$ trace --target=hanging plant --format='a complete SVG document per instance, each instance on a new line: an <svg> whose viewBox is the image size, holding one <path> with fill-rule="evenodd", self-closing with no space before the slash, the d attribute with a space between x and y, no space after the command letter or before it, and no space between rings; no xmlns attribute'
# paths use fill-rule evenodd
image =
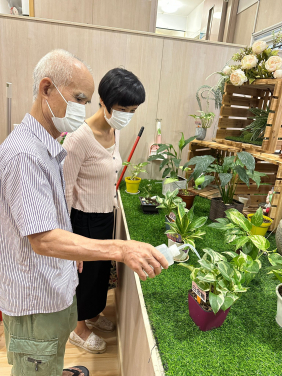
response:
<svg viewBox="0 0 282 376"><path fill-rule="evenodd" d="M246 135L247 133L251 133L251 135L250 140L255 141L256 141L263 138L267 124L268 117L270 110L268 106L266 110L257 108L250 108L250 110L255 116L253 117L249 117L249 119L253 119L254 120L252 123L245 127L244 132L243 130L242 136Z"/></svg>

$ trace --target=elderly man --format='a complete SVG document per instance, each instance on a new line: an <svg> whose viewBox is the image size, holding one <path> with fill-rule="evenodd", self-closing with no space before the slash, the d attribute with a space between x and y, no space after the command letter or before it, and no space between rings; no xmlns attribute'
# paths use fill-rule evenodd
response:
<svg viewBox="0 0 282 376"><path fill-rule="evenodd" d="M85 117L85 104L90 102L94 89L93 77L86 65L67 51L61 50L54 50L42 58L37 65L34 72L34 102L30 111L0 147L0 226L1 230L0 249L0 308L4 315L5 334L9 363L13 365L12 376L55 376L88 375L88 370L84 367L63 370L63 362L65 347L69 334L76 326L77 319L75 293L77 283L76 260L115 260L124 263L137 272L141 279L146 280L146 273L152 278L161 272L161 266L167 268L168 264L163 256L150 245L133 241L109 240L94 240L73 234L64 195L64 180L61 165L67 153L56 140L62 131L75 131L83 122Z"/></svg>

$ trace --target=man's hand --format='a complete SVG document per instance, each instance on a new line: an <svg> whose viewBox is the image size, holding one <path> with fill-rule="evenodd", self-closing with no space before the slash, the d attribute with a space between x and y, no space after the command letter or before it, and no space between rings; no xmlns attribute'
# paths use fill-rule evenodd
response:
<svg viewBox="0 0 282 376"><path fill-rule="evenodd" d="M146 272L150 278L153 278L161 273L161 266L166 269L168 268L168 263L165 257L157 250L152 246L146 243L137 242L137 241L130 240L125 242L122 248L122 254L123 258L122 261L129 267L137 273L142 280L146 280L147 276L144 272Z"/></svg>
<svg viewBox="0 0 282 376"><path fill-rule="evenodd" d="M83 269L83 261L76 261L76 263L77 269L79 273L82 273Z"/></svg>

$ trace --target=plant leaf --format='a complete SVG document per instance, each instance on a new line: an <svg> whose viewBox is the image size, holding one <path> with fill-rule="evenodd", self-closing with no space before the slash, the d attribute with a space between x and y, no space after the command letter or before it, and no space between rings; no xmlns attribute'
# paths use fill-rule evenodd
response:
<svg viewBox="0 0 282 376"><path fill-rule="evenodd" d="M231 180L233 175L229 173L219 173L218 175L220 179L221 183L222 188L223 187L227 185L230 181Z"/></svg>
<svg viewBox="0 0 282 376"><path fill-rule="evenodd" d="M225 297L224 302L221 307L221 308L224 312L226 310L231 306L232 306L237 299L239 299L239 295L238 297L236 294L229 292L228 292Z"/></svg>
<svg viewBox="0 0 282 376"><path fill-rule="evenodd" d="M254 171L255 167L255 159L250 153L243 151L242 152L238 152L237 155L240 160L246 167L248 169L252 171Z"/></svg>
<svg viewBox="0 0 282 376"><path fill-rule="evenodd" d="M258 249L263 251L267 251L267 250L270 246L270 244L268 240L263 236L259 235L250 235L249 237L252 242Z"/></svg>
<svg viewBox="0 0 282 376"><path fill-rule="evenodd" d="M226 215L230 220L232 222L237 225L242 229L247 232L248 232L252 229L252 225L249 220L246 219L242 213L235 209L229 209L225 212L226 214Z"/></svg>
<svg viewBox="0 0 282 376"><path fill-rule="evenodd" d="M201 188L205 188L207 186L213 181L214 181L215 177L210 175L207 175L203 178L205 178L204 182L201 184Z"/></svg>
<svg viewBox="0 0 282 376"><path fill-rule="evenodd" d="M219 295L214 294L211 292L209 292L209 301L212 309L215 314L218 312L224 302L224 296L221 292Z"/></svg>
<svg viewBox="0 0 282 376"><path fill-rule="evenodd" d="M263 211L261 207L260 207L252 217L251 215L251 223L255 226L260 227L263 222Z"/></svg>
<svg viewBox="0 0 282 376"><path fill-rule="evenodd" d="M238 173L240 180L242 180L249 188L249 178L247 174L245 169L242 167L238 165L234 167L234 170Z"/></svg>
<svg viewBox="0 0 282 376"><path fill-rule="evenodd" d="M234 271L230 266L228 263L229 262L220 261L218 264L218 268L220 272L225 279L229 281L231 281L231 277L233 276L234 272Z"/></svg>

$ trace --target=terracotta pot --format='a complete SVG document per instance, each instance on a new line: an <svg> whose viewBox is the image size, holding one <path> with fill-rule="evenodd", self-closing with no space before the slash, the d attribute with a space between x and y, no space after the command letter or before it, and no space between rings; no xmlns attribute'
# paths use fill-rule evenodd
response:
<svg viewBox="0 0 282 376"><path fill-rule="evenodd" d="M189 197L188 195L184 195L182 194L183 190L181 189L178 194L177 196L182 198L182 199L186 204L186 208L190 210L193 205L194 200L196 195L190 192L190 193Z"/></svg>
<svg viewBox="0 0 282 376"><path fill-rule="evenodd" d="M224 204L221 197L211 198L211 204L209 216L209 219L213 221L218 218L226 218L225 211L232 208L238 209L237 210L242 213L244 205L244 204L234 199L232 204Z"/></svg>
<svg viewBox="0 0 282 376"><path fill-rule="evenodd" d="M230 310L230 307L225 311L219 310L218 314L214 314L214 312L208 312L204 310L191 294L192 290L189 290L188 295L188 300L189 314L193 321L198 326L201 331L207 331L216 328L220 327L224 322Z"/></svg>

